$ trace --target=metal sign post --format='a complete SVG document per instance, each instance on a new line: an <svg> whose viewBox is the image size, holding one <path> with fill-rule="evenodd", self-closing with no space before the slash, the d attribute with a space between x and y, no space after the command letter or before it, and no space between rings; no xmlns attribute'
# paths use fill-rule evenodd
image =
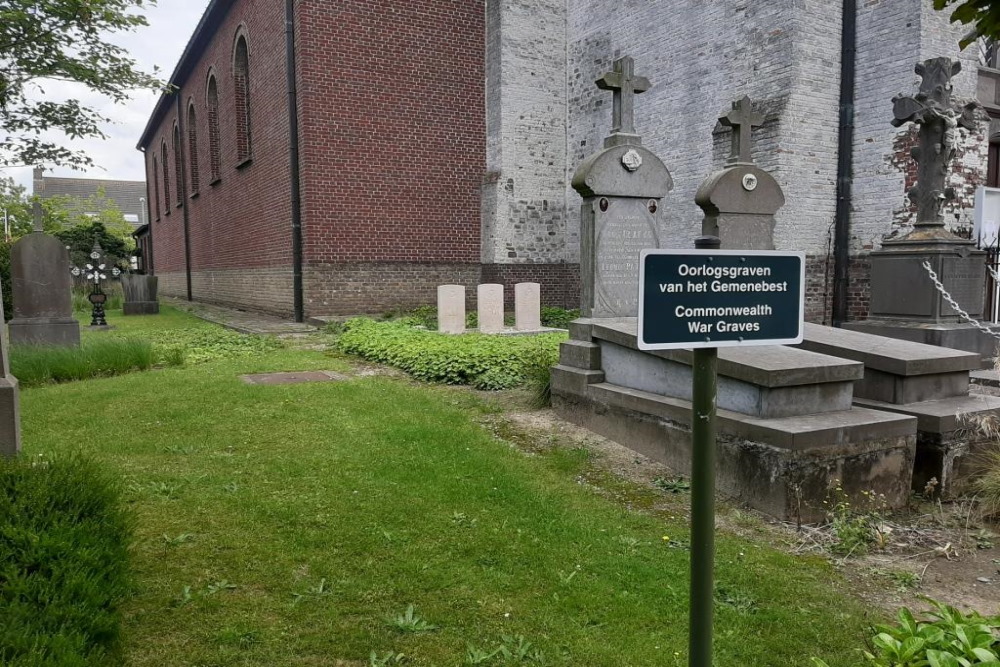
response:
<svg viewBox="0 0 1000 667"><path fill-rule="evenodd" d="M640 286L638 320L638 348L643 350L693 349L692 405L691 528L689 667L711 667L713 642L716 416L718 347L800 343L803 337L804 253L765 251L721 251L719 237L702 235L695 240L695 250L643 250L640 256Z"/></svg>

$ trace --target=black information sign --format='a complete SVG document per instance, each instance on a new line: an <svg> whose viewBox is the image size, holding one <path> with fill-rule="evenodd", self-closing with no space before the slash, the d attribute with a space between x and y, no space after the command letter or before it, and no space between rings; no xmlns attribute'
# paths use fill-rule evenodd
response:
<svg viewBox="0 0 1000 667"><path fill-rule="evenodd" d="M803 336L804 270L804 252L708 250L643 250L640 255L640 267L638 323L638 347L645 350L801 343Z"/></svg>

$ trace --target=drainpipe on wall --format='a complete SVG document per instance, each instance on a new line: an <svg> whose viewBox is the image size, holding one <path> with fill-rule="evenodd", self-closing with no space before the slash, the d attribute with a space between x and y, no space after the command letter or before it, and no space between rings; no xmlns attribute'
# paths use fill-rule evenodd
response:
<svg viewBox="0 0 1000 667"><path fill-rule="evenodd" d="M153 219L150 213L150 208L152 200L150 196L150 183L148 177L149 172L145 147L139 147L139 151L143 153L144 169L147 177L145 181L145 188L144 215L148 222L148 249L149 257L143 257L143 270L146 275L155 275L155 266L153 260L153 246L154 242L153 235Z"/></svg>
<svg viewBox="0 0 1000 667"><path fill-rule="evenodd" d="M181 203L183 221L185 261L187 292L187 301L193 301L191 266L191 254L188 205L185 199L188 181L186 171L186 157L184 148L186 136L181 105L181 94L179 88L176 93L177 124L178 130L178 144L177 149L180 155L181 173L182 182L177 185L178 192Z"/></svg>
<svg viewBox="0 0 1000 667"><path fill-rule="evenodd" d="M854 120L857 20L856 0L843 0L841 48L841 72L838 147L838 160L834 233L834 274L832 320L834 326L841 326L848 318L850 222L852 199L852 189Z"/></svg>
<svg viewBox="0 0 1000 667"><path fill-rule="evenodd" d="M301 187L299 161L299 133L298 128L294 21L294 0L286 0L285 9L286 63L288 98L289 148L290 170L292 233L293 300L294 320L300 323L304 321L302 260Z"/></svg>

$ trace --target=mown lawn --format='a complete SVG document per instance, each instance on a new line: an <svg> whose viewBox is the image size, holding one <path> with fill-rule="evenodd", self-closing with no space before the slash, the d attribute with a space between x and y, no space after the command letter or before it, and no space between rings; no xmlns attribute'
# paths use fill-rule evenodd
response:
<svg viewBox="0 0 1000 667"><path fill-rule="evenodd" d="M670 522L624 509L576 480L589 456L580 449L562 448L530 456L493 436L476 421L497 408L471 393L382 377L357 377L344 382L255 387L240 382L239 374L284 370L350 370L346 362L317 351L282 349L188 366L23 390L24 453L27 457L82 450L121 474L137 526L133 550L136 590L126 607L125 648L128 665L367 665L370 653L405 653L409 665L462 665L472 656L527 642L544 656L517 664L584 665L686 665L688 551L684 516ZM832 665L856 665L865 632L865 609L846 594L846 584L825 562L798 558L724 534L718 540L717 579L726 593L716 615L716 664L724 667L809 665L809 656L822 656ZM213 327L167 308L162 316L129 318L109 314L116 331L88 335L121 335L150 329ZM430 627L389 621L411 606ZM478 664L516 664L497 655Z"/></svg>

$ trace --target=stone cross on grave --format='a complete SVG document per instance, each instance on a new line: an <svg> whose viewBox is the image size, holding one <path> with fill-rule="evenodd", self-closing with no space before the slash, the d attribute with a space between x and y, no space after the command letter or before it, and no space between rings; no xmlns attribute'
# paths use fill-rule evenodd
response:
<svg viewBox="0 0 1000 667"><path fill-rule="evenodd" d="M916 227L944 227L941 209L944 202L953 199L955 195L953 188L945 186L954 155L958 126L972 131L977 129L979 105L975 102L963 104L952 101L952 78L961 71L961 62L939 56L916 64L914 70L922 79L919 90L915 96L898 95L893 98L893 118L890 122L896 128L910 121L919 126L918 145L910 151L912 156L918 163L917 181L907 194L917 207Z"/></svg>
<svg viewBox="0 0 1000 667"><path fill-rule="evenodd" d="M632 57L626 56L613 61L613 70L596 81L597 87L603 90L613 90L612 134L635 135L634 118L634 96L650 89L651 85L648 79L634 74L634 61Z"/></svg>
<svg viewBox="0 0 1000 667"><path fill-rule="evenodd" d="M732 110L720 117L719 122L724 126L732 128L732 144L731 155L727 160L727 164L751 164L751 136L753 128L761 126L764 121L764 114L753 112L751 99L745 95L742 99L732 102Z"/></svg>

